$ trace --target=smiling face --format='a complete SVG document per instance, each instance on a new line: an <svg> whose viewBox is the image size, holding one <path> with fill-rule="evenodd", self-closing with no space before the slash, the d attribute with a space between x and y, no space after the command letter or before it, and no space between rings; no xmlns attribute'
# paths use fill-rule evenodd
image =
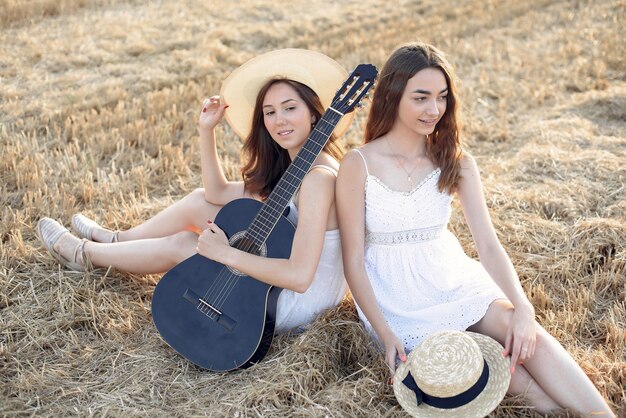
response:
<svg viewBox="0 0 626 418"><path fill-rule="evenodd" d="M280 82L272 85L267 91L263 100L263 119L265 127L273 139L281 147L289 151L298 151L311 132L311 127L315 119L307 105L294 88L285 83Z"/></svg>
<svg viewBox="0 0 626 418"><path fill-rule="evenodd" d="M443 116L447 107L448 85L445 77L442 71L436 68L425 68L417 73L407 81L406 86L399 102L397 117L394 124L394 128L399 128L403 131L425 136L433 133L436 125Z"/></svg>

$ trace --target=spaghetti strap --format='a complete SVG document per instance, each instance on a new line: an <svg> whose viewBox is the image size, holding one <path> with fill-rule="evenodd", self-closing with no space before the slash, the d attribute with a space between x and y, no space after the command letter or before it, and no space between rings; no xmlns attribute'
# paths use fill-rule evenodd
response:
<svg viewBox="0 0 626 418"><path fill-rule="evenodd" d="M338 173L335 169L328 166L319 164L312 167L311 167L309 171L310 171L316 168L320 168L325 169L330 172L336 177L337 177Z"/></svg>
<svg viewBox="0 0 626 418"><path fill-rule="evenodd" d="M355 148L355 150L360 156L363 161L364 165L365 165L366 173L369 177L369 172L367 163L364 156L363 155L360 150Z"/></svg>

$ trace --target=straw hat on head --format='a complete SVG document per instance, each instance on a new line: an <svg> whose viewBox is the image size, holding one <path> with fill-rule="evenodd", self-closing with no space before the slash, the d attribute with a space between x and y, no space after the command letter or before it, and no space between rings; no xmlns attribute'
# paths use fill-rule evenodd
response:
<svg viewBox="0 0 626 418"><path fill-rule="evenodd" d="M240 138L245 139L250 132L253 113L257 95L263 85L271 79L280 78L290 79L301 83L312 89L319 97L324 108L328 108L336 92L347 78L348 73L339 63L322 53L301 49L282 49L265 53L249 60L233 71L223 83L220 93L226 103L230 105L225 114L226 119L233 130ZM341 136L349 126L353 116L353 112L343 116L334 131L336 137Z"/></svg>
<svg viewBox="0 0 626 418"><path fill-rule="evenodd" d="M503 399L508 389L511 377L509 367L510 361L502 355L503 348L498 342L487 336L471 332L451 331L443 331L431 335L409 354L406 362L401 364L395 373L393 387L396 398L402 407L413 417L484 417L494 410Z"/></svg>

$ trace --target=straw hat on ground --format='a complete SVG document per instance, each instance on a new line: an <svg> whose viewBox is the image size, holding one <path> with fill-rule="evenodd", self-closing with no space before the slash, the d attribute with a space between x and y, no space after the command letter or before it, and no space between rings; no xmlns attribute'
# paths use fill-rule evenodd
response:
<svg viewBox="0 0 626 418"><path fill-rule="evenodd" d="M399 366L394 377L393 389L398 402L413 417L484 417L496 408L505 396L510 382L510 361L502 355L503 348L498 342L487 336L471 332L451 331L443 331L431 335L409 354L406 362Z"/></svg>
<svg viewBox="0 0 626 418"><path fill-rule="evenodd" d="M347 78L348 73L339 63L322 53L301 49L282 49L265 53L249 60L233 71L223 83L220 93L226 103L230 105L225 114L226 119L233 130L240 138L245 139L250 131L256 97L262 86L271 79L278 78L287 78L301 83L312 89L319 97L324 108L328 108L336 92ZM336 137L341 136L349 126L353 116L353 112L343 116L334 131Z"/></svg>

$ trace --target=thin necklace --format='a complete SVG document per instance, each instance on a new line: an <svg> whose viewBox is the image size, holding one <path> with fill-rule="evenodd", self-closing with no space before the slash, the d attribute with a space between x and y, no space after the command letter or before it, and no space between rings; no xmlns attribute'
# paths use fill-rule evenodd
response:
<svg viewBox="0 0 626 418"><path fill-rule="evenodd" d="M403 170L407 175L407 181L410 183L412 180L412 175L426 155L426 154L420 156L414 167L410 172L406 169L404 165L392 148L389 140L387 136L385 136L385 139L391 152L392 156L396 159Z"/></svg>

